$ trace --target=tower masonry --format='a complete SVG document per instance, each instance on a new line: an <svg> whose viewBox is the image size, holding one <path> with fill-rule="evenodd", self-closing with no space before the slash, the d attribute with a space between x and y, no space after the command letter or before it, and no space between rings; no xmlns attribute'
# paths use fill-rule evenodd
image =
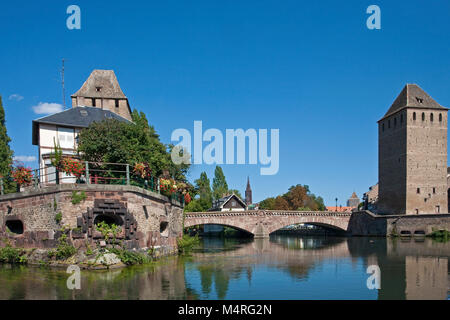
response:
<svg viewBox="0 0 450 320"><path fill-rule="evenodd" d="M427 214L444 213L448 212L447 183L447 109L442 106L434 100L416 84L407 84L384 116L378 122L379 152L379 195L377 209L378 213L391 214Z"/></svg>

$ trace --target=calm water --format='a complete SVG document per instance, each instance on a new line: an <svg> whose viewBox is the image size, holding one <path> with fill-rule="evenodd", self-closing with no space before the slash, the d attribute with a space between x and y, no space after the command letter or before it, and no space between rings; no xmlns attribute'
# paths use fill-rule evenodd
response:
<svg viewBox="0 0 450 320"><path fill-rule="evenodd" d="M450 243L438 243L427 239L420 241L412 239L395 241L375 238L345 238L277 236L267 240L220 239L214 238L204 239L201 246L189 257L179 258L173 257L156 266L141 266L109 271L82 271L81 290L67 290L66 283L68 275L64 271L44 268L0 266L0 299L449 299L450 276L449 269ZM368 290L366 283L369 276L366 272L368 265L379 265L381 273L381 289Z"/></svg>

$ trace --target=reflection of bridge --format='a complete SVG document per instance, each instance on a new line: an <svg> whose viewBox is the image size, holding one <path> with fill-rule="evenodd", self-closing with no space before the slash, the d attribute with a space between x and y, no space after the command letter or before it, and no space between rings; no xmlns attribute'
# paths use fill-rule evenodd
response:
<svg viewBox="0 0 450 320"><path fill-rule="evenodd" d="M280 211L258 210L252 211L238 211L206 212L186 213L185 222L184 226L188 227L197 225L212 224L224 225L236 228L251 233L256 238L267 238L269 234L282 228L290 225L302 223L315 225L334 229L347 232L351 213L347 213L323 211Z"/></svg>

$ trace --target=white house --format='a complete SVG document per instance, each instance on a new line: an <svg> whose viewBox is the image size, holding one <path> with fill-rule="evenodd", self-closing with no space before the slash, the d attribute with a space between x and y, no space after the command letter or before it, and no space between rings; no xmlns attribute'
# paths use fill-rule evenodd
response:
<svg viewBox="0 0 450 320"><path fill-rule="evenodd" d="M51 164L50 154L54 152L54 147L55 143L61 147L64 155L76 156L78 134L83 128L87 128L92 122L99 122L106 119L116 119L120 121L131 121L131 110L128 103L128 100L121 90L113 70L94 70L81 88L72 97L72 108L50 115L32 121L32 144L38 146L38 157L40 172L40 183L56 183L55 169ZM60 183L74 183L76 178L60 173ZM81 102L85 103L92 102L87 106L81 106L77 104Z"/></svg>

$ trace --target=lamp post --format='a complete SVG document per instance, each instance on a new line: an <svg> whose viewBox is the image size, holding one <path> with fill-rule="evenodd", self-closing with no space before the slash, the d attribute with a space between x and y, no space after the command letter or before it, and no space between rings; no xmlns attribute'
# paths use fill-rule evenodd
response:
<svg viewBox="0 0 450 320"><path fill-rule="evenodd" d="M337 203L338 199L336 196L335 200L336 204L336 211L337 213L338 209Z"/></svg>

